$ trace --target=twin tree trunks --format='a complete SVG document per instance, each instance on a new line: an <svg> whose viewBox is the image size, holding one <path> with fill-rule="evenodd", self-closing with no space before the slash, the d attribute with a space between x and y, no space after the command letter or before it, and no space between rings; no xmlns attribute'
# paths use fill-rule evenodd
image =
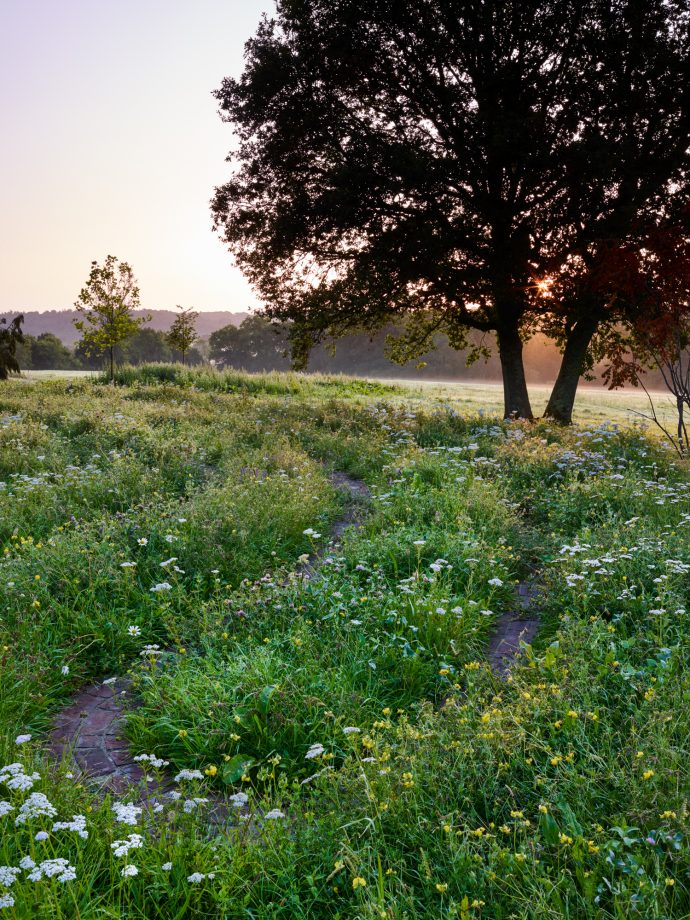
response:
<svg viewBox="0 0 690 920"><path fill-rule="evenodd" d="M598 325L597 317L585 317L578 320L569 335L564 350L559 372L543 416L563 425L571 424L575 398L580 377L585 367L587 351ZM497 336L502 372L504 399L504 418L534 419L527 387L523 357L523 345L516 322L497 327Z"/></svg>

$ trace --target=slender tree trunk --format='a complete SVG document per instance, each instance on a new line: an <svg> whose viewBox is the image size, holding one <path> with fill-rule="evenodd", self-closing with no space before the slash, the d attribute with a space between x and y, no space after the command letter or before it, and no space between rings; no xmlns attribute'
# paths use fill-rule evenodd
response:
<svg viewBox="0 0 690 920"><path fill-rule="evenodd" d="M110 383L114 382L114 347L110 345L109 350L110 376Z"/></svg>
<svg viewBox="0 0 690 920"><path fill-rule="evenodd" d="M681 396L677 396L678 429L677 430L681 454L683 454L686 447L684 435L685 434L684 413L684 401Z"/></svg>
<svg viewBox="0 0 690 920"><path fill-rule="evenodd" d="M598 317L591 315L579 319L567 338L559 372L551 393L544 417L549 418L562 425L572 424L572 414L579 380L584 369L588 349L599 322Z"/></svg>
<svg viewBox="0 0 690 920"><path fill-rule="evenodd" d="M497 338L502 371L504 395L504 418L520 418L532 420L533 418L526 382L523 358L523 346L518 329L517 322L500 326L497 331Z"/></svg>
<svg viewBox="0 0 690 920"><path fill-rule="evenodd" d="M183 349L181 353L183 368L185 365L185 352Z"/></svg>

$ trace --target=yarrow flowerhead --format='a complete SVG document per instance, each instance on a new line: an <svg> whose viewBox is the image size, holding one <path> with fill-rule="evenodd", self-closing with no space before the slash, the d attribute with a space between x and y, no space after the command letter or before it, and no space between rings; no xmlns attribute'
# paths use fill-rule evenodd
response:
<svg viewBox="0 0 690 920"><path fill-rule="evenodd" d="M142 812L142 808L133 804L119 803L115 803L111 806L114 813L116 822L134 826L138 823L138 819Z"/></svg>

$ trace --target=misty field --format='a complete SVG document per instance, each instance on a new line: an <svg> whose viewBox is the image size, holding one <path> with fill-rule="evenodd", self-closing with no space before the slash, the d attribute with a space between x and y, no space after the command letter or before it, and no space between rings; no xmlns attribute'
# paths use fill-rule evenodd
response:
<svg viewBox="0 0 690 920"><path fill-rule="evenodd" d="M688 470L629 410L644 410L645 397L583 392L575 427L501 422L491 388L409 385L319 376L216 374L172 368L121 370L116 387L91 379L13 380L0 390L0 537L2 541L0 631L0 915L15 918L383 918L682 918L690 915L688 827L688 702L690 698L690 494ZM123 713L116 740L102 717L98 737L118 770L83 771L63 727L94 721L89 697L108 715L111 695ZM508 613L519 610L518 592L532 598L528 616L540 620L535 640L501 665L491 651ZM135 763L144 775L134 786L119 782Z"/></svg>

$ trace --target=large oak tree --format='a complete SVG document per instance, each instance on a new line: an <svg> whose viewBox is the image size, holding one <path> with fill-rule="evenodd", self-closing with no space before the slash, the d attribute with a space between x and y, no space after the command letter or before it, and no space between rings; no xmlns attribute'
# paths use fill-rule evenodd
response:
<svg viewBox="0 0 690 920"><path fill-rule="evenodd" d="M611 314L575 304L571 313L546 294L545 280L576 260L596 262L612 240L623 244L642 218L664 213L672 198L686 193L690 118L690 18L685 0L317 0L278 0L275 18L265 18L247 48L244 74L225 80L216 94L223 114L239 135L230 180L216 191L212 206L216 225L239 264L267 302L271 316L292 321L293 348L298 361L316 341L355 329L378 329L400 315L409 317L408 350L423 350L434 331L444 331L455 346L464 347L468 329L495 330L502 364L506 415L532 416L522 361L522 339L541 322L560 322L568 369L564 398L573 372L577 380L593 335Z"/></svg>

